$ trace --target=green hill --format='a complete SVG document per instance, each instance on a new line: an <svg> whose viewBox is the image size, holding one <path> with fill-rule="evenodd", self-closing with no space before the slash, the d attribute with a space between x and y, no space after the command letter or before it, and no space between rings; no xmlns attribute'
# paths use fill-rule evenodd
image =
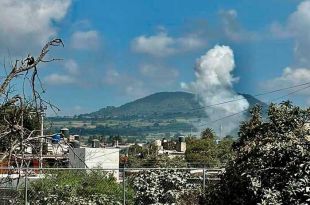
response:
<svg viewBox="0 0 310 205"><path fill-rule="evenodd" d="M146 137L150 135L154 137L163 136L173 136L174 133L182 133L197 132L199 131L195 125L200 123L203 118L207 117L203 109L198 109L202 107L194 94L186 92L160 92L141 98L118 107L110 106L88 114L83 114L73 117L64 117L48 118L53 124L53 128L55 132L63 127L68 127L71 133L78 134L82 136L91 136L95 135L106 136L132 136L128 139L133 140L146 140ZM251 106L261 103L266 111L267 105L250 95L241 94L247 99Z"/></svg>
<svg viewBox="0 0 310 205"><path fill-rule="evenodd" d="M132 102L127 103L119 107L108 106L97 111L87 114L83 114L78 117L81 118L90 118L113 119L118 119L122 120L131 119L160 119L180 117L205 117L206 115L203 109L198 109L202 107L199 103L196 96L194 94L186 92L159 92L136 100ZM262 104L265 108L267 105L255 98L250 95L246 94L241 94L247 99L251 106L258 104Z"/></svg>

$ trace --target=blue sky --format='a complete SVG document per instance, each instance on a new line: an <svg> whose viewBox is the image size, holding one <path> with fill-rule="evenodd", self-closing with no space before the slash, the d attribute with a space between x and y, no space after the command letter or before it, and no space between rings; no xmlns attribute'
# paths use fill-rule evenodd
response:
<svg viewBox="0 0 310 205"><path fill-rule="evenodd" d="M226 0L147 0L122 1L118 0L28 0L16 1L0 0L0 32L1 56L7 56L9 50L12 57L23 57L29 52L36 54L46 40L56 36L62 38L66 48L57 48L50 55L63 58L62 62L55 62L42 66L39 71L46 93L44 97L52 102L62 110L58 115L71 115L93 111L108 105L120 105L131 100L159 91L175 91L182 90L180 83L188 83L195 80L194 68L197 59L217 44L229 46L234 52L236 66L232 74L241 79L233 85L236 92L255 94L261 92L306 82L310 74L310 1L284 0L262 0L258 1L240 0L236 1ZM309 105L309 92L304 91L291 98L304 105ZM12 11L19 11L16 16L10 15ZM29 8L38 8L30 13Z"/></svg>

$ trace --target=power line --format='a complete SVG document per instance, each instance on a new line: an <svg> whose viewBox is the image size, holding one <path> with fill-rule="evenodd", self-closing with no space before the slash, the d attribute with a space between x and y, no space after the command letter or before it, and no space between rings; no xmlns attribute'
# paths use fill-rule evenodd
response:
<svg viewBox="0 0 310 205"><path fill-rule="evenodd" d="M306 83L298 84L296 85L283 88L278 89L265 92L253 95L251 96L256 97L261 96L278 92L294 88L299 87L306 85L309 85L310 83L310 82L308 82ZM233 102L242 100L246 99L243 97L241 98L233 99L217 103L204 106L197 108L190 109L189 111L193 111L207 108L216 106Z"/></svg>
<svg viewBox="0 0 310 205"><path fill-rule="evenodd" d="M215 120L208 123L205 123L201 125L198 125L198 127L200 127L204 126L208 124L212 124L214 123L230 117L241 114L242 113L248 111L248 107L247 109L242 110L238 112L231 114ZM309 88L310 88L310 85L299 89L286 94L279 97L275 98L269 101L275 101L288 96L296 93L306 89ZM308 84L310 84L309 82Z"/></svg>
<svg viewBox="0 0 310 205"><path fill-rule="evenodd" d="M119 152L120 152L121 149L118 150L113 152L106 153L98 156L97 156L86 158L86 160L91 160L103 157L109 155Z"/></svg>
<svg viewBox="0 0 310 205"><path fill-rule="evenodd" d="M310 88L310 84L309 86L307 86L303 88L301 88L299 89L286 94L286 95L281 96L271 100L271 102L274 101L278 100L282 98L296 93L308 88Z"/></svg>

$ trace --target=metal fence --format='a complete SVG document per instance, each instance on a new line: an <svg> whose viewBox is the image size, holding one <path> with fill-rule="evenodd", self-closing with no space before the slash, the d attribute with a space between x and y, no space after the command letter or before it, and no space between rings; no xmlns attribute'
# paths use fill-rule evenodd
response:
<svg viewBox="0 0 310 205"><path fill-rule="evenodd" d="M190 168L133 168L105 169L97 168L93 169L75 168L26 168L24 169L2 169L0 176L0 205L5 204L29 204L33 205L44 204L69 204L73 205L82 204L107 204L111 205L126 204L144 205L151 204L198 204L199 198L204 192L208 185L219 179L219 175L224 169Z"/></svg>

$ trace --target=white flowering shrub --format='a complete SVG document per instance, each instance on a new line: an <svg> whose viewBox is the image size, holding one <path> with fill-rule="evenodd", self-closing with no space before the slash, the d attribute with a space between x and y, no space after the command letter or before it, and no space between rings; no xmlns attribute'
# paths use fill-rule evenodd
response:
<svg viewBox="0 0 310 205"><path fill-rule="evenodd" d="M178 200L182 199L182 196L188 193L193 192L199 189L200 185L196 185L188 182L188 179L191 177L188 171L172 169L166 169L162 170L150 170L144 171L134 178L133 183L133 187L136 191L135 198L135 205L147 205L154 204L158 205L171 204L178 204Z"/></svg>
<svg viewBox="0 0 310 205"><path fill-rule="evenodd" d="M298 205L305 204L310 204L310 151L309 128L306 127L310 121L310 108L304 109L294 106L289 102L285 102L279 105L271 104L269 108L267 120L262 120L259 107L255 107L251 112L252 116L249 121L242 123L239 133L239 140L234 146L236 153L236 157L226 168L226 170L219 183L207 192L206 196L206 204L234 204L238 205L255 204L265 205L270 204Z"/></svg>

